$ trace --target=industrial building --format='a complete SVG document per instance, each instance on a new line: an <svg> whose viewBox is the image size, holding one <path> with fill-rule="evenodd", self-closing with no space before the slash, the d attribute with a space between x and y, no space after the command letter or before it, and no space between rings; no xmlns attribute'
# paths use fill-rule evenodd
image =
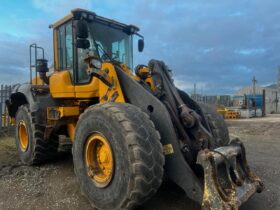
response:
<svg viewBox="0 0 280 210"><path fill-rule="evenodd" d="M231 95L210 95L204 96L200 94L195 94L197 95L191 94L191 98L198 102L203 103L211 104L215 104L224 105L226 107L228 107L232 105Z"/></svg>
<svg viewBox="0 0 280 210"><path fill-rule="evenodd" d="M256 107L260 109L264 106L264 110L266 114L275 113L279 112L279 99L278 101L279 95L279 90L278 85L274 84L273 85L267 86L265 87L257 86L256 85L254 89L253 86L249 86L241 88L241 89L236 92L233 98L233 106L236 107L244 107L244 102L245 104L246 100L255 99ZM265 97L265 105L263 102L263 97ZM262 95L265 94L264 96Z"/></svg>

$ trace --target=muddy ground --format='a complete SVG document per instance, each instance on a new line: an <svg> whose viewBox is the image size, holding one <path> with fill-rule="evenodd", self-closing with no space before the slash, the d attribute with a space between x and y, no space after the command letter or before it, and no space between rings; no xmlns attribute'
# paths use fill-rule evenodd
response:
<svg viewBox="0 0 280 210"><path fill-rule="evenodd" d="M67 152L61 152L56 160L44 165L35 167L30 167L22 165L19 160L15 148L14 139L10 137L2 137L0 140L0 209L81 209L86 210L91 208L87 200L81 195L78 184L73 171L73 165L71 153ZM272 115L265 118L242 120L234 120L228 121L229 129L232 137L239 137L244 142L247 149L247 157L252 169L263 179L266 187L263 193L257 194L241 207L242 210L280 209L280 129L280 115ZM168 209L175 209L179 210L184 209L200 209L197 205L187 199L172 185L164 184L154 198L149 201L138 209L157 209L161 210Z"/></svg>

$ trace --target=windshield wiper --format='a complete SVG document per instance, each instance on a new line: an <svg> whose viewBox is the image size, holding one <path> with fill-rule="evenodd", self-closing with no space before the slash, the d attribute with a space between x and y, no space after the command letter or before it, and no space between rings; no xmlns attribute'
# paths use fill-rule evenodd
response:
<svg viewBox="0 0 280 210"><path fill-rule="evenodd" d="M92 34L93 43L94 41L95 48L97 52L97 56L98 56L100 60L104 60L100 55L99 50L100 48L103 54L104 55L108 58L107 59L113 63L121 64L122 63L112 58L105 50L102 46L103 45L98 44L95 39L93 35Z"/></svg>
<svg viewBox="0 0 280 210"><path fill-rule="evenodd" d="M97 47L98 55L99 53L99 49L101 49L103 54L104 55L111 61L115 60L112 58L111 57L104 49L100 44L96 43ZM100 59L103 59L100 57L99 55Z"/></svg>
<svg viewBox="0 0 280 210"><path fill-rule="evenodd" d="M96 43L97 44L97 48L102 50L103 55L105 55L108 59L108 60L114 64L116 64L121 65L119 64L123 63L111 57L104 49L100 44ZM99 57L101 60L103 59L99 56Z"/></svg>

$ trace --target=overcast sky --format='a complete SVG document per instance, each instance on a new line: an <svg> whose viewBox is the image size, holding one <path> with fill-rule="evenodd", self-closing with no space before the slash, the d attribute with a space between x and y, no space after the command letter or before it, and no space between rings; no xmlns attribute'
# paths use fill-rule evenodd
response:
<svg viewBox="0 0 280 210"><path fill-rule="evenodd" d="M192 0L117 0L31 0L1 0L0 15L0 84L20 83L28 80L29 56L28 48L31 43L35 42L46 48L47 57L52 64L52 32L47 26L69 13L71 9L78 7L94 11L99 15L111 18L129 24L137 25L140 29L141 34L145 36L145 48L143 53L134 54L135 64L140 63L146 64L152 58L162 60L171 68L177 85L190 93L193 92L193 84L197 83L198 92L203 92L207 94L232 94L239 88L246 85L250 85L254 74L260 86L276 82L277 69L280 62L280 1L274 0L210 0Z"/></svg>

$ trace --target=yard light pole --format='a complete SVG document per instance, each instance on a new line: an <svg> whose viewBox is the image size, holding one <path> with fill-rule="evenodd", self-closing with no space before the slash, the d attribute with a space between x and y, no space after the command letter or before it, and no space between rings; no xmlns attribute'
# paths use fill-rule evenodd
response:
<svg viewBox="0 0 280 210"><path fill-rule="evenodd" d="M256 116L256 95L255 97L256 93L256 86L257 80L256 80L254 75L252 82L253 82L253 92L254 106L255 118Z"/></svg>

